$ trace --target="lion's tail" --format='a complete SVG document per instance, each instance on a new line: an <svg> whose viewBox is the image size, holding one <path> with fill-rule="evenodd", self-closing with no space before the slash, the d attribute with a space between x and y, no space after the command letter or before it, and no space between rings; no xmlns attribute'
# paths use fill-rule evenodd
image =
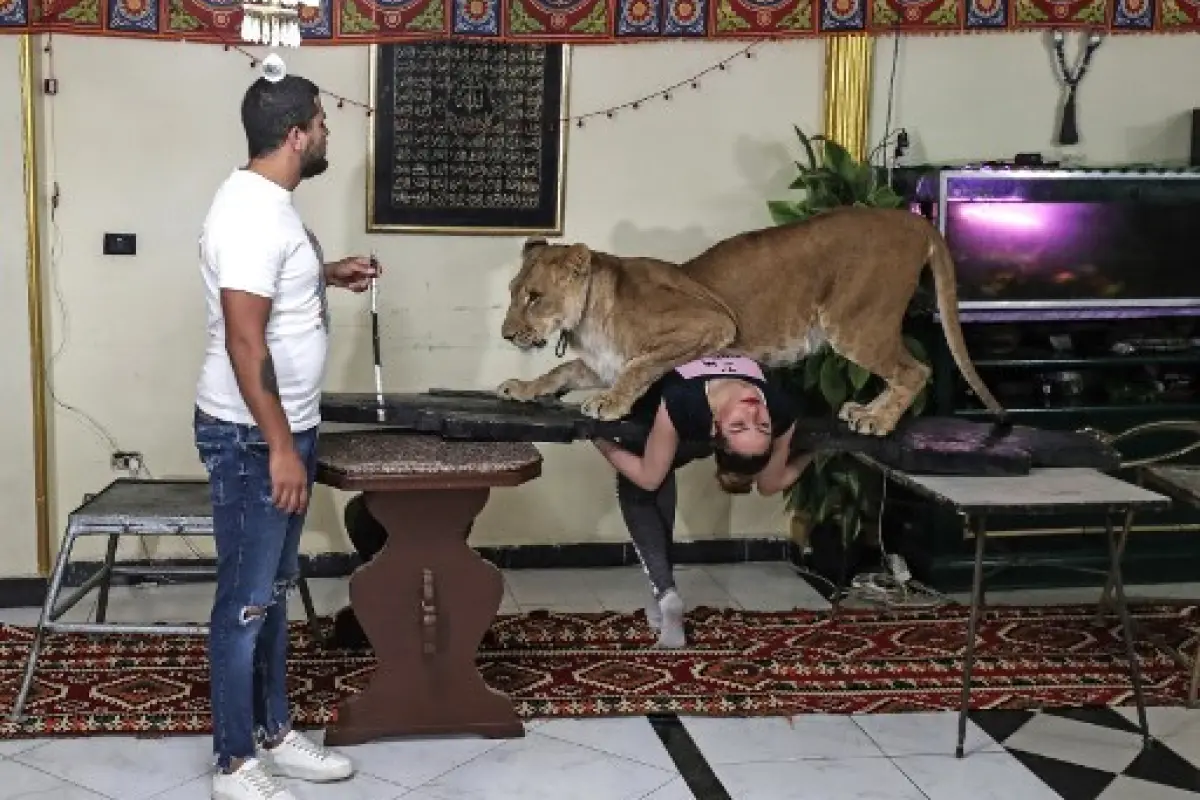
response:
<svg viewBox="0 0 1200 800"><path fill-rule="evenodd" d="M929 265L934 278L937 304L945 338L952 356L961 373L970 387L996 417L997 433L1005 433L1012 427L1006 411L999 403L978 374L972 361L965 342L959 319L955 269L949 249L944 239L931 224L929 240Z"/></svg>

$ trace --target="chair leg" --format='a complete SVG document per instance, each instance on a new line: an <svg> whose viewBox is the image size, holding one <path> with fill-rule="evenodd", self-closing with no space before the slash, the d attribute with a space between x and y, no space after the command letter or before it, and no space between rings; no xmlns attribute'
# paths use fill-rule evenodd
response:
<svg viewBox="0 0 1200 800"><path fill-rule="evenodd" d="M106 616L114 564L121 534L110 534L108 540L104 562L102 567L103 575L100 582L95 617L97 624L106 622Z"/></svg>
<svg viewBox="0 0 1200 800"><path fill-rule="evenodd" d="M57 556L55 565L49 581L46 594L27 659L22 683L9 717L11 721L19 721L33 683L37 662L46 633L46 624L53 621L52 614L57 603L70 554L77 534L69 530Z"/></svg>
<svg viewBox="0 0 1200 800"><path fill-rule="evenodd" d="M1095 623L1098 627L1104 624L1105 615L1112 610L1113 603L1112 598L1114 579L1114 569L1110 563L1106 578L1106 582L1097 606ZM1123 528L1119 534L1116 557L1119 563L1123 559L1128 541L1129 531Z"/></svg>
<svg viewBox="0 0 1200 800"><path fill-rule="evenodd" d="M309 586L307 582L308 566L308 558L300 557L300 572L297 583L310 631L315 641L320 641L321 635L321 630L318 617L316 613Z"/></svg>

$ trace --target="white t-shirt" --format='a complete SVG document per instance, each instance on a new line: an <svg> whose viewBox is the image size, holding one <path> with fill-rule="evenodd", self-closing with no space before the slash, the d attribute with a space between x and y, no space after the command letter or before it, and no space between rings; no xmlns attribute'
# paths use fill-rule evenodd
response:
<svg viewBox="0 0 1200 800"><path fill-rule="evenodd" d="M207 305L207 350L197 388L197 406L204 412L223 421L251 425L256 424L242 397L226 348L225 323L220 297L221 289L241 290L273 300L266 331L266 341L274 363L281 402L292 431L304 431L320 423L319 406L327 352L328 325L323 264L319 243L302 222L293 204L291 191L251 171L237 168L218 189L206 219L200 241L200 258Z"/></svg>

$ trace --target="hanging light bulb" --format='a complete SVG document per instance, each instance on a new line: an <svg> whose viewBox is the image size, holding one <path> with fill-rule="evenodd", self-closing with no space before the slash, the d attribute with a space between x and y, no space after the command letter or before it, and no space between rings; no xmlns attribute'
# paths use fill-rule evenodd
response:
<svg viewBox="0 0 1200 800"><path fill-rule="evenodd" d="M275 83L283 79L286 75L286 68L282 59L276 53L272 53L263 60L262 68L263 76L270 82Z"/></svg>

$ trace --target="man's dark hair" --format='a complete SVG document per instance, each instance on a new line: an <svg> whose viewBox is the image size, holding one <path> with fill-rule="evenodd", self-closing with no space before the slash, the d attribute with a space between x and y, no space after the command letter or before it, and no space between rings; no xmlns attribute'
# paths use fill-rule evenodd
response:
<svg viewBox="0 0 1200 800"><path fill-rule="evenodd" d="M259 77L246 91L241 108L241 117L247 140L249 157L253 159L268 155L282 145L291 129L295 127L307 131L318 114L317 100L320 90L311 80L295 75L288 75L275 83Z"/></svg>

